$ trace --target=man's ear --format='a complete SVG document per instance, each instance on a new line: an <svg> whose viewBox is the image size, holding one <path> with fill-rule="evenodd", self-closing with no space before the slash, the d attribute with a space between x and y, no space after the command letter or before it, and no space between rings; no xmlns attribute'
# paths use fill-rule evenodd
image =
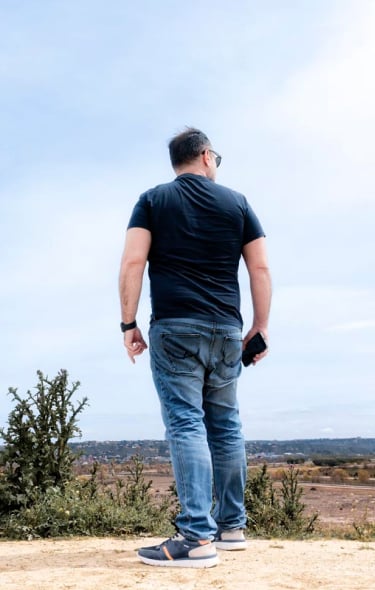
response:
<svg viewBox="0 0 375 590"><path fill-rule="evenodd" d="M205 166L209 167L211 163L211 159L209 150L210 149L206 148L202 155L203 161L205 165Z"/></svg>

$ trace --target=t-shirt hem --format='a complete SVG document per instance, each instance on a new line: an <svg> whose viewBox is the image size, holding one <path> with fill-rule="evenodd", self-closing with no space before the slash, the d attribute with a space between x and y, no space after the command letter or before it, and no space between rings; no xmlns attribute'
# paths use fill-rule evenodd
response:
<svg viewBox="0 0 375 590"><path fill-rule="evenodd" d="M207 323L214 323L218 325L229 325L238 328L242 330L243 326L243 322L232 317L221 317L209 315L199 314L190 315L186 314L182 315L183 314L173 315L170 314L166 315L158 316L152 315L150 319L150 323L154 320L174 320L176 319L189 321L187 322L195 321L199 322L200 321Z"/></svg>

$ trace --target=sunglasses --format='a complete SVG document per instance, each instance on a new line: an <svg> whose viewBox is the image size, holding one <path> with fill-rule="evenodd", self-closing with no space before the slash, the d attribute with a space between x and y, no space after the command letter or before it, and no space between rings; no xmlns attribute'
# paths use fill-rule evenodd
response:
<svg viewBox="0 0 375 590"><path fill-rule="evenodd" d="M216 167L218 168L220 165L222 160L222 156L220 155L215 151L211 149L209 149L207 150L215 155L215 159ZM203 149L202 154L204 154L206 150L204 150Z"/></svg>

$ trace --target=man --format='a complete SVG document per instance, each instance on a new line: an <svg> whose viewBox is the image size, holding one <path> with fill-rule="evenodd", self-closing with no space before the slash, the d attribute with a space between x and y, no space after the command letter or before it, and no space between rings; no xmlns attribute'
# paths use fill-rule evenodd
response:
<svg viewBox="0 0 375 590"><path fill-rule="evenodd" d="M152 313L149 334L152 376L159 396L181 509L176 519L177 534L160 545L140 549L138 555L143 562L153 565L195 567L211 567L218 563L216 549L246 549L244 494L247 465L236 395L236 383L241 370L241 350L255 333L261 332L266 340L271 296L271 285L267 262L263 229L243 195L215 183L216 173L222 158L213 149L207 136L197 129L188 128L170 141L169 149L172 166L177 175L174 181L155 187L142 194L130 217L120 274L120 296L125 347L132 362L148 347L135 321L145 265L148 260L151 292ZM242 254L249 274L253 307L253 325L242 341L238 265ZM254 365L265 356L266 352L255 356ZM212 511L212 480L214 487L214 507Z"/></svg>

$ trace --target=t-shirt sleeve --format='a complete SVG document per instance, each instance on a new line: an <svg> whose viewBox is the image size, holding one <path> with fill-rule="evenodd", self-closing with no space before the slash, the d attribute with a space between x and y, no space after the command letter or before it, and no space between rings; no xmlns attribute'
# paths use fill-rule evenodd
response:
<svg viewBox="0 0 375 590"><path fill-rule="evenodd" d="M265 237L265 234L259 220L254 212L248 203L245 198L244 226L243 237L243 246L248 243L252 241L261 237Z"/></svg>
<svg viewBox="0 0 375 590"><path fill-rule="evenodd" d="M151 227L149 211L149 203L146 192L140 196L138 201L134 207L128 225L127 229L133 228L135 227L139 228L143 228L151 231Z"/></svg>

